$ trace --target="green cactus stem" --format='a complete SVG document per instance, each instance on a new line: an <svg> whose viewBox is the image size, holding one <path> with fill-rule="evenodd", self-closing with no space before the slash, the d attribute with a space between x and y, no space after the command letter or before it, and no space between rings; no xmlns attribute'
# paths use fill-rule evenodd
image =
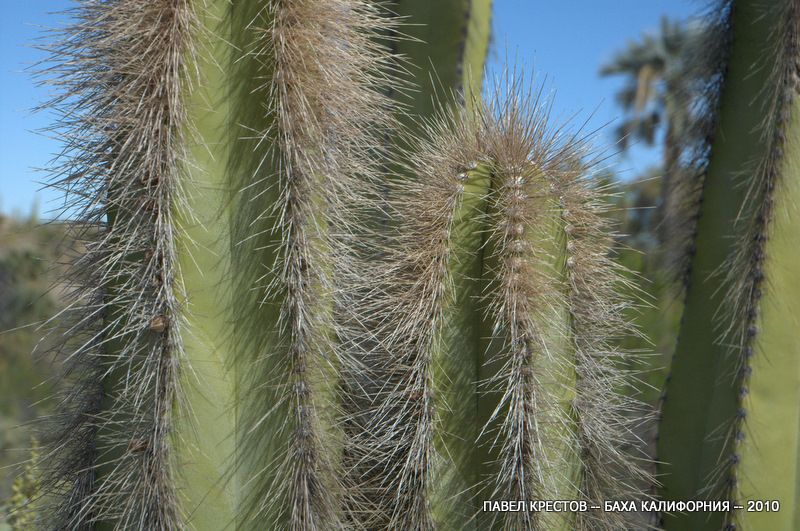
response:
<svg viewBox="0 0 800 531"><path fill-rule="evenodd" d="M484 66L490 40L492 0L449 0L433 3L422 0L393 0L387 3L387 8L401 18L404 24L391 43L393 50L403 59L398 66L401 70L400 79L410 84L411 88L395 95L400 102L408 106L406 110L409 117L430 118L436 111L438 106L436 94L444 95L453 90L468 104L480 97ZM406 119L406 125L414 126L413 119Z"/></svg>
<svg viewBox="0 0 800 531"><path fill-rule="evenodd" d="M388 103L384 94L386 54L375 35L393 23L368 2L331 0L226 2L120 0L106 3L80 2L74 14L76 22L53 49L52 78L64 93L52 103L60 111L67 154L53 184L65 191L87 245L74 264L75 295L64 346L71 386L45 453L43 527L79 529L191 529L256 528L333 529L343 527L342 491L336 470L341 439L334 428L337 398L331 393L341 359L333 337L331 264L347 272L352 265L347 243L374 173L372 132L385 129Z"/></svg>
<svg viewBox="0 0 800 531"><path fill-rule="evenodd" d="M551 132L546 126L546 112L535 100L521 95L516 81L505 88L506 99L488 107L476 105L477 112L452 110L424 126L425 133L409 152L411 180L399 184L396 193L400 229L386 284L395 287L368 309L383 317L384 326L376 331L384 348L388 385L379 396L371 431L377 434L375 453L384 456L382 486L392 528L435 529L457 522L461 528L545 529L615 529L620 515L609 514L596 518L526 512L480 514L483 499L540 499L553 495L598 500L627 492L621 477L636 467L619 448L631 431L624 417L627 400L611 391L625 378L614 367L619 354L608 345L609 332L625 329L620 312L624 307L615 296L616 269L605 257L605 240L596 193L584 179L580 140ZM616 477L610 470L616 464L627 471ZM584 287L598 285L590 294Z"/></svg>
<svg viewBox="0 0 800 531"><path fill-rule="evenodd" d="M798 383L800 364L791 316L797 313L795 247L788 243L797 216L793 206L796 202L797 76L800 6L793 0L770 3L736 0L721 5L724 21L716 38L729 46L718 63L719 106L708 108L717 129L710 139L706 172L695 186L700 193L699 210L686 215L697 220L688 260L686 302L680 333L663 402L658 451L659 479L663 484L662 495L665 500L710 499L744 504L747 499L780 499L782 512L757 514L741 510L714 513L664 514L662 523L667 530L767 529L788 530L797 527Z"/></svg>

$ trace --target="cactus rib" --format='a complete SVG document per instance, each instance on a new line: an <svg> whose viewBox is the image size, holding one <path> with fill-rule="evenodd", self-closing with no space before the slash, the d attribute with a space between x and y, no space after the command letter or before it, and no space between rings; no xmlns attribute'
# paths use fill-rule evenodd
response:
<svg viewBox="0 0 800 531"><path fill-rule="evenodd" d="M789 387L767 408L763 400L764 379L769 374L797 374L797 364L772 349L782 341L780 335L762 336L761 329L780 330L774 317L775 304L788 304L776 293L793 285L792 275L783 274L780 263L788 253L780 241L772 242L776 202L784 206L777 226L785 238L787 224L791 223L790 172L794 171L788 154L796 133L793 122L797 84L798 28L800 13L796 0L788 0L768 6L743 0L730 3L732 44L718 111L717 132L709 149L708 169L703 182L703 205L697 226L683 322L667 391L681 385L682 393L668 393L662 407L661 431L673 433L659 441L659 458L664 476L664 493L670 500L700 496L740 503L750 484L758 481L762 474L751 464L774 452L796 461L796 449L787 454L777 448L769 449L757 426L771 417L770 409L781 409L786 399L796 407L796 393ZM787 517L775 514L756 517L733 509L726 514L700 515L664 515L666 529L732 529L769 521L770 529L792 529ZM781 424L789 441L797 439L797 423ZM786 498L796 498L791 478L779 488ZM761 391L757 397L750 392L756 381ZM777 484L762 487L764 492L779 489ZM782 359L782 368L770 366ZM775 279L765 276L770 269Z"/></svg>
<svg viewBox="0 0 800 531"><path fill-rule="evenodd" d="M339 507L347 501L338 462L341 440L335 383L339 372L352 361L336 339L345 335L334 316L334 297L351 276L359 274L354 267L357 251L350 248L360 229L360 212L371 194L377 134L388 126L388 100L381 90L390 80L385 74L388 57L374 37L394 25L374 6L362 0L266 1L249 26L259 43L247 50L245 59L260 69L261 82L254 89L265 109L251 144L258 160L256 166L242 169L241 213L234 213L237 233L248 235L234 243L262 257L263 271L243 275L255 284L240 289L258 289L260 298L238 311L243 315L240 368L254 360L258 369L245 376L241 393L243 425L253 427L241 432L243 451L239 468L259 470L247 495L249 526L265 520L277 528L308 529L338 529L346 526Z"/></svg>
<svg viewBox="0 0 800 531"><path fill-rule="evenodd" d="M174 291L177 273L172 206L179 199L184 152L182 129L186 118L181 96L186 76L181 58L190 52L190 31L193 15L186 2L120 0L109 4L83 2L74 13L77 21L51 50L56 65L49 70L50 81L62 91L51 104L62 116L59 128L66 146L64 163L53 178L53 186L67 192L67 206L79 214L78 236L88 236L85 253L74 261L75 276L86 282L76 287L69 311L77 318L66 339L72 362L95 381L76 384L62 412L63 429L50 439L45 458L48 477L44 484L54 494L51 525L82 529L99 520L114 520L117 527L147 525L154 530L180 526L169 441L174 404L179 394L178 375L183 354L179 326L180 302ZM72 454L75 430L87 447Z"/></svg>

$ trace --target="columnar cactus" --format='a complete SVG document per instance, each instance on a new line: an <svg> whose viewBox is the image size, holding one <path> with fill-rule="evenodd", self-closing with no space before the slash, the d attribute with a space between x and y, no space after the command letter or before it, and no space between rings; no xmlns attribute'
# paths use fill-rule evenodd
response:
<svg viewBox="0 0 800 531"><path fill-rule="evenodd" d="M81 220L75 227L87 245L74 264L74 303L63 320L68 377L74 380L62 402L41 466L45 469L46 510L41 511L44 527L71 528L221 529L227 526L307 529L344 527L347 520L345 495L337 455L345 444L337 422L336 375L350 360L339 343L334 308L334 284L348 282L359 251L350 238L359 231L361 206L371 198L383 132L389 124L393 59L378 38L396 31L391 16L362 0L265 0L261 1L117 0L110 2L82 1L73 13L76 22L52 49L55 66L48 73L62 93L51 105L60 112L67 157L53 184L66 192L69 212ZM464 57L465 30L448 55ZM485 28L484 47L469 55L482 64L489 33Z"/></svg>
<svg viewBox="0 0 800 531"><path fill-rule="evenodd" d="M658 458L664 498L668 500L707 499L743 504L748 500L780 500L781 512L751 512L733 509L726 513L664 514L664 527L669 530L767 529L790 530L800 526L800 484L798 480L800 425L797 410L800 399L800 343L796 338L800 278L796 237L798 185L798 64L800 60L800 3L794 0L766 3L755 0L731 0L720 4L719 30L713 37L722 45L715 57L712 87L717 95L705 109L712 124L701 178L684 186L691 193L679 201L690 207L683 215L689 222L685 311L662 410Z"/></svg>
<svg viewBox="0 0 800 531"><path fill-rule="evenodd" d="M516 78L491 106L474 105L474 111L452 109L429 124L410 150L409 179L398 184L396 207L399 228L392 252L380 266L387 290L368 299L364 315L378 315L375 332L385 353L372 356L385 384L378 393L363 447L382 458L373 466L384 473L375 481L380 507L377 528L404 529L618 529L623 523L618 514L597 512L554 514L529 512L481 513L481 500L582 499L596 504L611 498L638 496L624 481L642 475L624 445L633 438L626 409L634 403L617 393L628 376L617 367L620 354L610 345L613 336L630 330L622 318L623 304L615 294L622 277L607 256L608 234L600 213L600 194L588 183L581 140L547 128L545 107L522 94Z"/></svg>
<svg viewBox="0 0 800 531"><path fill-rule="evenodd" d="M85 247L73 263L74 301L62 322L68 387L41 458L43 498L35 507L47 529L427 529L437 527L534 529L617 528L617 515L597 513L479 515L480 499L581 498L592 501L631 494L623 478L638 472L621 447L630 439L626 399L615 392L625 381L610 339L628 329L614 288L620 280L606 254L608 241L596 192L586 182L581 140L547 130L544 108L521 94L516 80L492 108L479 103L482 68L488 45L489 0L394 3L397 12L457 22L426 30L430 47L400 38L396 19L368 0L83 0L75 11L76 23L54 47L51 79L62 91L52 106L61 113L66 156L54 184L65 191ZM391 47L422 65L435 67L406 118L394 97L410 86L393 75L401 62ZM457 95L451 108L420 129L411 126L447 99L448 90ZM438 75L444 97L433 97ZM408 134L395 141L394 130L405 127ZM376 225L377 214L393 222Z"/></svg>

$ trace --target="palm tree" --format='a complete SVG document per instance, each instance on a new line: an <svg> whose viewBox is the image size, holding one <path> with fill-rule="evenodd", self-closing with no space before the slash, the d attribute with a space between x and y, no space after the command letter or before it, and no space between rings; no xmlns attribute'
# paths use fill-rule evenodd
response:
<svg viewBox="0 0 800 531"><path fill-rule="evenodd" d="M659 135L663 134L663 174L659 218L663 218L666 201L677 172L681 171L680 160L683 149L694 145L701 140L697 135L697 128L690 127L697 100L698 88L703 82L701 71L695 68L697 52L704 32L704 25L698 21L683 22L670 20L664 16L658 33L644 34L640 41L631 42L600 70L600 76L624 75L627 81L615 97L627 116L617 130L618 140L623 151L628 148L632 138L651 146L655 144Z"/></svg>

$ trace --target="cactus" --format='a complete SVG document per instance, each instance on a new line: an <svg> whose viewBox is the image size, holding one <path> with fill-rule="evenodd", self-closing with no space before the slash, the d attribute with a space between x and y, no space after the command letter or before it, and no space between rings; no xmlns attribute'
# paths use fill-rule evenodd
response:
<svg viewBox="0 0 800 531"><path fill-rule="evenodd" d="M479 95L482 83L484 60L488 52L492 0L445 0L434 4L423 0L391 0L386 7L405 22L400 39L396 33L390 44L393 51L406 59L398 64L400 80L415 87L404 95L396 94L398 100L406 106L406 125L412 127L418 123L413 117L430 117L436 112L439 100L430 96L436 93L445 94L452 90L462 98L467 94ZM471 98L467 97L465 101L470 102Z"/></svg>
<svg viewBox="0 0 800 531"><path fill-rule="evenodd" d="M380 130L386 114L382 52L374 37L391 22L366 1L316 1L210 2L121 0L107 3L83 2L75 13L78 21L52 51L57 62L52 75L64 94L52 105L61 110L68 157L55 184L65 190L78 212L87 249L74 263L76 286L65 348L74 384L66 397L46 459L48 498L45 527L150 529L256 527L263 521L276 528L339 528L339 489L334 468L336 437L324 374L339 363L329 316L331 257L348 264L341 238L325 226L345 231L370 175L371 126Z"/></svg>
<svg viewBox="0 0 800 531"><path fill-rule="evenodd" d="M481 513L481 500L582 499L596 504L610 498L638 496L622 479L643 476L624 446L633 433L625 410L634 403L617 393L628 375L617 368L620 354L611 345L611 338L630 329L621 317L625 306L615 294L622 277L606 255L609 235L599 214L601 194L586 181L587 167L582 159L583 141L547 126L545 105L521 91L521 77L497 89L497 99L489 106L474 101L470 109L450 108L425 125L422 137L410 143L408 179L397 184L395 210L400 228L388 257L373 275L385 274L386 293L373 295L364 303L364 319L374 316L381 354L373 353L372 365L385 383L374 399L376 409L366 430L368 455L379 456L373 466L383 472L374 481L379 510L371 528L410 529L618 529L624 522L616 513L551 514L529 512Z"/></svg>
<svg viewBox="0 0 800 531"><path fill-rule="evenodd" d="M489 0L454 1L436 8L422 2L398 2L395 11L430 17L433 48L399 38L398 20L368 0L155 0L82 1L74 13L77 21L54 47L50 80L62 90L51 106L59 112L66 152L53 184L65 192L80 249L71 268L72 305L57 319L69 385L42 449L40 524L47 529L343 529L410 528L615 529L623 520L613 513L480 515L480 499L584 498L595 504L608 497L634 495L624 479L640 473L624 447L631 435L628 400L616 392L627 381L611 339L629 330L617 292L618 270L607 257L608 230L598 213L600 193L588 184L583 140L547 126L547 107L521 91L518 78L489 106L480 102L481 71L488 44ZM404 47L429 79L407 112L393 99L409 82L394 76ZM454 17L446 32L433 31L432 23ZM446 97L433 97L437 77ZM436 112L438 117L418 125L420 116ZM393 223L375 225L376 212Z"/></svg>
<svg viewBox="0 0 800 531"><path fill-rule="evenodd" d="M85 246L72 265L73 304L58 320L69 385L58 414L46 430L43 527L164 529L244 527L339 528L345 526L345 494L336 457L345 444L337 422L336 374L352 361L337 340L333 286L348 282L359 246L347 245L360 226L361 205L369 199L378 167L373 152L390 121L391 56L376 37L396 31L394 20L371 3L359 0L214 2L118 0L111 2L82 1L72 14L77 21L51 49L54 64L47 74L61 94L49 105L62 114L60 129L67 149L53 185L66 193L67 211L78 218L74 234ZM470 55L478 65L485 54L484 49ZM465 52L456 41L450 47Z"/></svg>
<svg viewBox="0 0 800 531"><path fill-rule="evenodd" d="M781 512L750 512L743 510L711 513L663 514L663 525L666 530L770 529L789 530L800 526L798 478L800 427L796 408L800 400L800 351L796 339L797 289L800 285L797 266L796 226L798 114L797 100L800 21L800 3L794 0L767 3L748 0L732 0L721 3L715 37L718 51L713 57L711 104L704 107L709 136L700 178L683 186L690 193L679 201L689 208L680 215L687 221L686 302L680 333L663 402L658 453L663 497L668 500L707 499L743 504L748 500L780 499Z"/></svg>

